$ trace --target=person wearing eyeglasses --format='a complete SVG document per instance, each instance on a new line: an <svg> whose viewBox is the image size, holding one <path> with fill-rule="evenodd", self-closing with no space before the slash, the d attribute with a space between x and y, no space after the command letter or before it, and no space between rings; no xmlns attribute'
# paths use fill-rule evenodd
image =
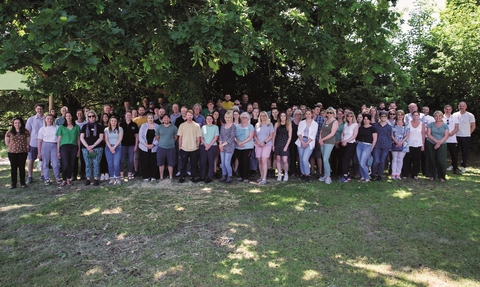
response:
<svg viewBox="0 0 480 287"><path fill-rule="evenodd" d="M352 111L346 111L345 116L345 123L342 134L341 139L341 144L344 149L344 153L342 161L342 172L343 176L339 178L338 182L348 182L352 179L349 176L350 162L354 159L356 146L356 139L358 132L359 124L356 122L355 115Z"/></svg>
<svg viewBox="0 0 480 287"><path fill-rule="evenodd" d="M325 175L318 180L324 182L327 184L331 184L331 170L329 160L330 160L330 156L335 144L335 134L338 128L338 122L335 118L336 111L333 107L329 107L326 111L327 118L321 128L319 136L319 143L321 150L323 161L324 171Z"/></svg>
<svg viewBox="0 0 480 287"><path fill-rule="evenodd" d="M359 127L357 138L358 143L356 147L356 151L359 164L360 173L361 177L358 182L362 182L366 183L370 181L370 177L368 169L368 161L375 146L377 141L377 132L375 127L371 125L371 114L363 114L362 126Z"/></svg>
<svg viewBox="0 0 480 287"><path fill-rule="evenodd" d="M90 185L92 177L94 181L92 185L99 186L100 164L103 153L104 128L101 124L97 122L97 116L94 111L90 110L87 114L88 123L83 126L81 130L80 136L80 140L82 144L82 151L85 161L86 168L85 173L86 179L85 184L86 186Z"/></svg>
<svg viewBox="0 0 480 287"><path fill-rule="evenodd" d="M462 174L458 168L457 147L457 139L456 135L459 129L459 124L457 118L452 116L452 111L453 109L451 105L444 105L444 115L443 120L445 124L449 127L449 137L446 142L447 142L447 149L450 156L451 162L450 167L446 170L453 170L453 174Z"/></svg>

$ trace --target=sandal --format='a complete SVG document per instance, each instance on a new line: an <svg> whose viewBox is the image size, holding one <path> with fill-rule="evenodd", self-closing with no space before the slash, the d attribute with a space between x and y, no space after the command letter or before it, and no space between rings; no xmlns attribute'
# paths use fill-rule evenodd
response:
<svg viewBox="0 0 480 287"><path fill-rule="evenodd" d="M60 187L62 187L66 185L68 183L66 181L62 181L60 185Z"/></svg>
<svg viewBox="0 0 480 287"><path fill-rule="evenodd" d="M119 180L120 182L124 182L124 177L120 177Z"/></svg>

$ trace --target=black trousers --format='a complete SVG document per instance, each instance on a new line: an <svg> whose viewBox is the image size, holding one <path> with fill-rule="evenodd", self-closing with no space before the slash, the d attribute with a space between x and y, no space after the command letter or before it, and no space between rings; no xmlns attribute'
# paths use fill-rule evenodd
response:
<svg viewBox="0 0 480 287"><path fill-rule="evenodd" d="M158 169L156 159L156 153L149 150L146 152L142 150L140 150L139 158L141 167L142 169L142 178L144 179L153 178L157 179L158 174Z"/></svg>
<svg viewBox="0 0 480 287"><path fill-rule="evenodd" d="M457 159L459 158L458 156L458 152L461 151L462 155L462 157L461 166L465 168L467 164L468 156L468 150L471 144L471 138L469 137L458 137L457 135L457 143L458 141L457 150Z"/></svg>
<svg viewBox="0 0 480 287"><path fill-rule="evenodd" d="M72 176L73 171L75 164L76 155L78 151L78 147L75 145L69 144L65 144L61 146L60 147L61 159L61 163L62 179L65 180L70 179Z"/></svg>
<svg viewBox="0 0 480 287"><path fill-rule="evenodd" d="M236 154L237 152L239 162L238 171L242 179L248 179L249 177L250 166L249 163L250 156L253 149L246 149L242 150L236 149Z"/></svg>
<svg viewBox="0 0 480 287"><path fill-rule="evenodd" d="M185 178L187 174L187 166L188 160L190 160L191 166L191 178L195 178L197 170L197 163L199 155L199 150L191 151L188 152L181 149L179 151L179 155L181 160L182 166L181 173L181 177Z"/></svg>
<svg viewBox="0 0 480 287"><path fill-rule="evenodd" d="M11 182L13 186L16 186L18 178L18 172L20 175L20 181L21 185L25 185L25 177L26 173L25 169L25 165L28 153L24 152L26 153L8 153L8 157L11 164Z"/></svg>

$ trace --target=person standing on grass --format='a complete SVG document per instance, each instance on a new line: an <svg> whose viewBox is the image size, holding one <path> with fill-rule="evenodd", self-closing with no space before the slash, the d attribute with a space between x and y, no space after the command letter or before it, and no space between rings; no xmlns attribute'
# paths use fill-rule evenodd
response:
<svg viewBox="0 0 480 287"><path fill-rule="evenodd" d="M139 129L136 123L133 122L133 114L128 110L125 114L125 118L121 121L120 125L123 129L122 148L120 163L120 181L124 179L124 175L125 159L127 158L127 176L128 181L133 180L134 164L134 156L138 149L138 135Z"/></svg>
<svg viewBox="0 0 480 287"><path fill-rule="evenodd" d="M164 180L164 172L165 164L169 165L168 166L169 178L171 181L173 178L173 169L175 165L176 157L176 152L175 143L178 137L177 134L178 130L177 127L170 122L170 118L166 113L163 117L163 124L158 126L155 131L155 134L158 142L157 153L157 165L159 169L160 180Z"/></svg>
<svg viewBox="0 0 480 287"><path fill-rule="evenodd" d="M342 170L343 176L339 178L338 182L348 182L352 179L348 175L350 167L350 164L353 159L355 155L356 143L356 138L358 134L358 130L359 126L355 118L355 114L351 111L347 111L345 114L345 123L341 138L341 144L344 148L344 153L342 161Z"/></svg>
<svg viewBox="0 0 480 287"><path fill-rule="evenodd" d="M457 149L457 160L458 158L458 152L462 152L461 171L463 174L466 170L468 157L468 150L471 145L471 135L474 131L476 127L475 116L471 113L467 111L467 106L466 102L460 102L458 105L458 112L454 113L453 116L456 117L459 123L459 130L456 135L457 135L458 148Z"/></svg>
<svg viewBox="0 0 480 287"><path fill-rule="evenodd" d="M298 131L298 127L303 115L301 111L302 110L296 109L293 113L293 120L291 121L292 133L292 140L290 141L289 154L289 161L290 159L289 167L291 175L296 176L297 176L301 173L298 172L299 168L298 163L298 150L295 141Z"/></svg>
<svg viewBox="0 0 480 287"><path fill-rule="evenodd" d="M90 185L92 177L94 181L93 184L95 186L99 186L100 164L102 158L103 152L103 147L102 143L104 138L104 127L97 122L97 116L95 112L90 109L87 114L88 123L83 126L80 133L80 140L82 144L82 152L85 160L86 170L86 179L85 184L86 186Z"/></svg>
<svg viewBox="0 0 480 287"><path fill-rule="evenodd" d="M54 117L51 115L47 115L45 118L45 126L40 129L38 133L38 147L39 151L38 158L43 164L42 170L44 179L47 186L51 184L49 176L49 167L51 162L53 170L54 176L58 185L61 183L60 176L60 155L57 151L57 146L58 138L56 134L58 127L54 123Z"/></svg>
<svg viewBox="0 0 480 287"><path fill-rule="evenodd" d="M299 157L299 163L302 179L307 182L311 182L310 173L309 159L312 152L315 147L315 139L317 132L318 128L318 124L314 121L312 117L312 112L309 110L305 110L305 119L300 122L298 128L297 136L298 138L295 143L297 146Z"/></svg>
<svg viewBox="0 0 480 287"><path fill-rule="evenodd" d="M233 123L233 114L230 110L224 115L225 123L220 127L219 142L219 147L221 160L222 172L222 178L220 182L228 183L232 183L232 172L231 161L233 154L235 150L235 143L236 127Z"/></svg>
<svg viewBox="0 0 480 287"><path fill-rule="evenodd" d="M363 114L362 126L359 127L357 138L358 143L356 147L356 152L359 164L360 173L361 177L358 182L369 182L370 178L368 168L368 161L374 148L376 144L377 138L377 132L374 126L371 125L371 114Z"/></svg>
<svg viewBox="0 0 480 287"><path fill-rule="evenodd" d="M120 178L120 166L122 151L122 141L124 132L122 127L119 126L119 122L116 116L112 116L109 120L108 127L104 129L105 143L105 155L107 160L110 177L109 184L121 184L124 178Z"/></svg>
<svg viewBox="0 0 480 287"><path fill-rule="evenodd" d="M75 160L72 179L73 181L77 180L77 175L80 175L80 180L85 180L85 161L83 157L83 155L81 151L81 145L79 144L78 146L79 150L79 154ZM77 109L76 114L77 121L76 119L74 123L78 126L80 131L81 131L82 127L87 123L83 109ZM80 161L80 167L79 164L79 159Z"/></svg>
<svg viewBox="0 0 480 287"><path fill-rule="evenodd" d="M413 118L410 122L410 134L408 140L409 152L405 156L403 165L402 170L402 174L405 176L411 175L413 179L417 180L420 170L422 153L424 150L426 133L425 132L425 124L420 121L420 114L417 110L411 113Z"/></svg>
<svg viewBox="0 0 480 287"><path fill-rule="evenodd" d="M292 130L291 123L288 116L285 112L281 112L279 116L279 121L275 124L273 142L273 148L276 159L278 174L277 181L282 181L282 167L284 172L283 181L288 181L289 177L289 148L292 137Z"/></svg>
<svg viewBox="0 0 480 287"><path fill-rule="evenodd" d="M213 124L213 116L209 113L205 118L206 124L201 127L201 131L202 137L201 136L200 155L201 176L198 181L205 181L205 183L211 183L214 173L215 158L217 154L218 148L217 142L219 137L219 131L218 126ZM208 174L207 171L207 165L208 167Z"/></svg>
<svg viewBox="0 0 480 287"><path fill-rule="evenodd" d="M335 117L337 113L333 107L329 107L326 111L327 119L323 124L320 132L319 139L319 143L321 150L323 161L324 173L325 175L318 180L327 184L331 184L331 177L330 156L334 147L335 143L335 134L338 128L338 122Z"/></svg>
<svg viewBox="0 0 480 287"><path fill-rule="evenodd" d="M446 142L447 142L447 149L449 153L452 165L446 170L453 170L454 174L462 174L458 168L457 147L457 137L456 135L459 130L459 125L457 117L452 116L452 111L453 109L451 105L444 105L444 115L443 119L444 123L446 123L449 128L449 137Z"/></svg>
<svg viewBox="0 0 480 287"><path fill-rule="evenodd" d="M255 127L254 139L255 147L255 152L259 162L260 177L258 181L261 184L265 184L267 176L268 164L273 145L274 129L273 125L266 112L260 112L259 120ZM248 176L245 178L241 178L241 180L248 180ZM278 171L281 176L281 170L278 170ZM273 110L276 111L276 109Z"/></svg>
<svg viewBox="0 0 480 287"><path fill-rule="evenodd" d="M25 127L30 133L30 141L29 145L30 145L28 156L28 178L26 184L33 183L33 173L34 163L38 156L39 151L38 148L38 133L40 128L44 126L44 105L37 103L35 106L35 110L36 114L28 119L27 120ZM41 180L44 180L42 173Z"/></svg>
<svg viewBox="0 0 480 287"><path fill-rule="evenodd" d="M5 134L5 143L8 148L8 157L10 162L11 168L11 184L8 188L12 189L16 188L18 180L17 169L20 176L20 181L21 187L26 188L25 175L25 165L27 157L28 152L30 148L30 133L25 127L23 119L16 117L12 121L12 125L10 130Z"/></svg>
<svg viewBox="0 0 480 287"><path fill-rule="evenodd" d="M188 160L190 160L191 166L191 181L195 183L196 181L195 177L197 170L197 164L199 153L199 149L200 141L202 136L199 124L193 121L194 114L192 110L188 110L186 114L186 121L180 125L177 133L178 137L179 149L179 155L182 162L182 167L180 176L179 183L184 183L187 172L187 166Z"/></svg>
<svg viewBox="0 0 480 287"><path fill-rule="evenodd" d="M62 181L59 186L72 185L71 181L73 170L76 160L80 154L80 128L75 122L71 113L67 111L64 116L64 123L58 127L57 134L58 138L57 151L61 159Z"/></svg>
<svg viewBox="0 0 480 287"><path fill-rule="evenodd" d="M142 178L144 182L152 181L156 181L157 166L156 157L157 148L158 142L155 135L155 131L158 126L154 121L154 115L151 113L147 113L147 122L140 127L138 136L139 138L140 162L142 169Z"/></svg>
<svg viewBox="0 0 480 287"><path fill-rule="evenodd" d="M392 146L392 138L391 140L392 132L392 127L387 122L387 116L388 112L381 110L379 120L374 126L377 131L377 142L374 148L373 153L373 157L374 161L372 167L371 175L373 181L382 181L382 175L385 167L387 156Z"/></svg>
<svg viewBox="0 0 480 287"><path fill-rule="evenodd" d="M433 181L438 177L441 182L445 182L446 178L446 169L447 147L446 141L449 136L449 129L447 125L443 122L443 113L438 110L434 112L434 117L435 121L427 125L427 140L425 144L426 160L426 174L429 179Z"/></svg>
<svg viewBox="0 0 480 287"><path fill-rule="evenodd" d="M247 112L245 112L240 115L240 123L236 127L236 135L235 139L236 147L236 152L239 164L238 165L238 169L239 177L245 181L249 182L248 181L250 169L250 157L254 147L254 127L250 123L250 118ZM266 184L265 180L262 184Z"/></svg>
<svg viewBox="0 0 480 287"><path fill-rule="evenodd" d="M401 173L403 164L403 160L405 156L405 154L409 152L408 144L408 140L410 133L410 129L409 124L405 123L404 119L405 113L401 110L397 110L396 115L396 120L395 124L392 128L392 135L391 137L393 141L392 148L392 180L401 180ZM404 175L404 179L406 179L406 175Z"/></svg>

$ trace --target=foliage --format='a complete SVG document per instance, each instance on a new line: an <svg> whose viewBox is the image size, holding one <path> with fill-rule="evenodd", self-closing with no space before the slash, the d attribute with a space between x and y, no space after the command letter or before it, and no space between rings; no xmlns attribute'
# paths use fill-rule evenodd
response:
<svg viewBox="0 0 480 287"><path fill-rule="evenodd" d="M38 2L6 0L0 11L0 30L6 32L1 39L0 70L24 70L31 76L33 93L63 97L64 104L71 97L90 104L148 95L165 94L170 101L188 104L232 91L253 90L259 100L265 96L292 103L291 94L302 94L306 103L316 101L315 94L327 95L340 89L345 78L368 88L373 84L377 76L387 75L392 76L398 68L391 54L392 46L388 40L397 28L398 14L389 9L392 2L386 0L361 2L350 0L335 2L323 0L309 1L221 1L217 0L197 1L130 0L112 1L96 0L92 1L66 0ZM234 86L226 92L218 79L226 78L221 73L227 73ZM267 83L263 89L256 90L254 79Z"/></svg>

